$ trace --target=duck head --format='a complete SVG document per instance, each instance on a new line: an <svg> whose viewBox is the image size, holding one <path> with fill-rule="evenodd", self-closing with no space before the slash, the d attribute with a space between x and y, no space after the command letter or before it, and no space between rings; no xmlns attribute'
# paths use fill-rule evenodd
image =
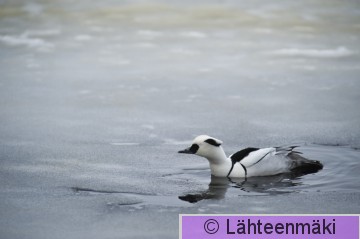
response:
<svg viewBox="0 0 360 239"><path fill-rule="evenodd" d="M220 140L210 136L206 135L201 135L196 137L193 141L191 146L185 149L178 152L179 153L189 154L193 154L204 157L208 159L210 163L219 163L226 158L225 154L221 146L223 142Z"/></svg>

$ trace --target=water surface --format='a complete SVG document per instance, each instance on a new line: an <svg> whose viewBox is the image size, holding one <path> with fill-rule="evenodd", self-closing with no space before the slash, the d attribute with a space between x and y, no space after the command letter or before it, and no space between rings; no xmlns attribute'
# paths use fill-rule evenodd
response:
<svg viewBox="0 0 360 239"><path fill-rule="evenodd" d="M264 1L199 1L195 4L189 1L104 1L91 3L87 1L5 0L0 3L0 236L11 238L178 238L178 213L359 213L360 110L359 51L360 14L358 1L284 1L280 3ZM323 162L325 168L318 173L295 177L284 175L249 179L246 183L240 179L211 178L207 161L199 157L178 155L177 151L189 145L194 136L208 134L223 140L226 153L231 154L243 147L262 147L297 144L306 157Z"/></svg>

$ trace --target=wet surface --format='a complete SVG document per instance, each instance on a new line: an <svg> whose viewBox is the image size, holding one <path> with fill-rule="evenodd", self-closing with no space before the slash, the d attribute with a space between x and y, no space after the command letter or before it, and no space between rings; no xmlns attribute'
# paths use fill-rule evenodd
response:
<svg viewBox="0 0 360 239"><path fill-rule="evenodd" d="M0 236L11 238L178 238L178 213L360 213L360 187L359 176L360 144L360 92L359 3L355 1L312 1L272 3L259 1L249 3L234 1L193 3L188 1L116 2L110 0L97 3L41 0L31 1L10 0L0 2ZM325 166L320 172L303 176L281 175L244 179L211 178L207 161L201 157L178 155L178 151L189 145L194 136L206 133L222 140L227 156L244 147L258 147L300 145L299 149L307 158L321 161Z"/></svg>

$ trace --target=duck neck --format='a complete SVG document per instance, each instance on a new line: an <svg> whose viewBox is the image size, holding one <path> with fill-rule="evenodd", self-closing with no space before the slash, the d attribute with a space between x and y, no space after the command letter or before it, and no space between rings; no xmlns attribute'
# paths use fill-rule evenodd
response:
<svg viewBox="0 0 360 239"><path fill-rule="evenodd" d="M222 177L227 176L231 167L232 163L231 160L226 157L225 153L221 147L220 145L219 149L218 149L209 156L207 158L209 162L211 171L211 174L215 176Z"/></svg>
<svg viewBox="0 0 360 239"><path fill-rule="evenodd" d="M215 164L218 165L226 163L228 160L224 151L222 147L220 145L219 148L211 155L207 157L207 158L211 164Z"/></svg>

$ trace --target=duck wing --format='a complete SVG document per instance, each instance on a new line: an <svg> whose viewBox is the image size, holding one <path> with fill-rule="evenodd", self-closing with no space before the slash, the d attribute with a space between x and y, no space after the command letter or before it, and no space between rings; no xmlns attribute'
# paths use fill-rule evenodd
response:
<svg viewBox="0 0 360 239"><path fill-rule="evenodd" d="M230 156L230 160L231 159L233 164L240 162L244 167L248 168L255 165L265 158L266 156L277 153L276 152L276 148L253 148L249 147L251 148L246 148L235 153Z"/></svg>
<svg viewBox="0 0 360 239"><path fill-rule="evenodd" d="M301 152L293 150L298 147L300 146L289 146L287 147L275 147L275 152L276 150L275 154L278 155L282 155L287 156L292 153L301 154L302 154Z"/></svg>

